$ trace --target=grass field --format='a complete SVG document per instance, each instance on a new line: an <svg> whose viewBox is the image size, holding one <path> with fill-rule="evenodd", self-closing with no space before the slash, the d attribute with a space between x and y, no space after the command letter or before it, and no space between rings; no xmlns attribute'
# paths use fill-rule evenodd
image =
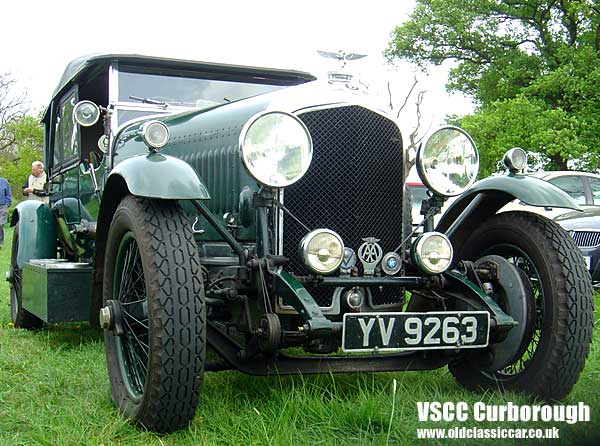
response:
<svg viewBox="0 0 600 446"><path fill-rule="evenodd" d="M572 404L583 402L591 407L591 422L569 425L565 423L479 423L472 421L461 423L419 423L416 401L452 401L529 404L531 400L519 395L495 393L473 394L460 389L446 369L430 372L279 377L262 378L246 376L236 372L207 373L199 406L194 420L188 429L169 435L158 435L136 429L119 415L112 404L105 364L101 333L84 324L53 325L35 332L13 329L10 323L8 283L1 281L0 286L0 445L105 445L181 446L186 445L333 445L488 444L503 445L522 444L599 445L600 437L600 298L596 296L596 325L591 353L579 382L565 403ZM475 427L492 428L498 425L504 428L546 428L555 426L560 429L560 441L524 442L520 440L446 440L417 440L416 428ZM4 247L0 252L0 274L4 272L10 262L10 230ZM397 380L397 393L393 393L393 380Z"/></svg>

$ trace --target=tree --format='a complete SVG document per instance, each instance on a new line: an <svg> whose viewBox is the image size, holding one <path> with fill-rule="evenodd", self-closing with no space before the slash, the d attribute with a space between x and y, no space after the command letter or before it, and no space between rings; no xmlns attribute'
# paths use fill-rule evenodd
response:
<svg viewBox="0 0 600 446"><path fill-rule="evenodd" d="M421 108L426 90L420 90L414 102L417 120L409 136L407 151L408 155L404 159L405 167L405 171L408 172L416 162L416 155L418 147L424 136L420 131L422 115ZM397 109L396 118L398 119L400 115L407 105L409 100L412 96L419 82L416 76L415 76L409 90L404 98L401 106ZM387 86L389 102L389 107L393 112L394 108L390 82L388 82Z"/></svg>
<svg viewBox="0 0 600 446"><path fill-rule="evenodd" d="M9 181L13 193L13 197L17 200L22 199L22 185L31 172L31 162L42 159L43 135L43 128L39 119L31 116L25 116L6 125L6 134L10 136L12 143L11 145L0 151L0 175Z"/></svg>
<svg viewBox="0 0 600 446"><path fill-rule="evenodd" d="M8 73L0 74L0 175L8 180L11 185L14 199L22 198L21 187L30 172L32 161L41 159L43 143L43 129L39 119L27 115L28 110L27 95L26 91L18 88L16 80Z"/></svg>
<svg viewBox="0 0 600 446"><path fill-rule="evenodd" d="M17 122L26 115L28 109L26 99L27 91L17 91L16 84L16 80L8 73L0 74L0 152L12 147L15 143L14 134L7 130L11 123Z"/></svg>
<svg viewBox="0 0 600 446"><path fill-rule="evenodd" d="M407 22L396 28L386 54L389 59L402 58L410 60L423 67L454 61L447 88L471 95L478 105L477 112L454 122L470 129L481 149L484 170L492 170L498 155L515 144L544 155L549 167L565 169L569 160L581 168L596 168L600 159L600 123L596 116L600 103L600 13L599 0L417 0L417 5Z"/></svg>

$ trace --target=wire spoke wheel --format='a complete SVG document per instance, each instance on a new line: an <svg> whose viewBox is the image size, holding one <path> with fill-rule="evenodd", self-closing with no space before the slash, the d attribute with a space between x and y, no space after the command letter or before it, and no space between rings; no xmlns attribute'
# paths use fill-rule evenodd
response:
<svg viewBox="0 0 600 446"><path fill-rule="evenodd" d="M147 295L145 285L145 279L137 243L131 232L127 232L124 236L119 247L117 254L116 270L113 296L117 296L117 300L121 307L123 335L117 338L117 347L128 391L139 398L143 393L148 371L149 351L149 324L147 314L138 314L136 318L132 313L137 309L147 308Z"/></svg>
<svg viewBox="0 0 600 446"><path fill-rule="evenodd" d="M203 375L206 340L206 313L197 248L189 223L181 207L175 201L151 200L126 196L114 214L108 234L104 266L102 319L105 330L105 350L113 400L118 409L135 423L158 432L171 432L188 424L195 414Z"/></svg>
<svg viewBox="0 0 600 446"><path fill-rule="evenodd" d="M460 384L469 389L503 389L531 394L544 400L560 400L569 393L576 382L585 364L591 340L593 317L593 297L590 277L580 252L571 237L555 223L541 216L524 212L507 212L492 216L475 229L461 245L457 258L474 261L487 255L497 255L505 258L517 268L525 285L532 292L530 297L523 296L528 308L528 325L523 340L514 352L515 345L495 344L503 349L501 353L514 354L517 359L498 370L488 370L484 356L493 350L475 351L463 354L462 359L449 365L449 369ZM503 307L501 296L497 304Z"/></svg>

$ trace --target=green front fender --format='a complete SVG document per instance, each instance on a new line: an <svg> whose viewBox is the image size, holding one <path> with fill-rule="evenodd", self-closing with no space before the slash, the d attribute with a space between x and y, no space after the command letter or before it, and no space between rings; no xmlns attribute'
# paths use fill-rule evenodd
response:
<svg viewBox="0 0 600 446"><path fill-rule="evenodd" d="M581 210L577 203L565 192L559 188L548 182L534 177L522 175L508 175L506 176L490 177L477 182L469 190L466 195L476 194L482 191L493 190L505 192L520 200L525 204L533 206L544 207L552 207L567 208L577 210Z"/></svg>
<svg viewBox="0 0 600 446"><path fill-rule="evenodd" d="M211 199L207 188L194 169L187 163L177 158L157 153L151 153L147 155L140 155L129 158L117 164L111 172L107 181L107 185L117 176L121 177L125 182L130 193L136 196L161 199Z"/></svg>
<svg viewBox="0 0 600 446"><path fill-rule="evenodd" d="M39 201L28 200L20 203L15 208L11 222L11 226L18 226L19 234L19 239L17 261L17 265L22 268L23 264L32 259L41 259L56 258L56 243L57 239L56 226L56 222L53 214L47 205Z"/></svg>
<svg viewBox="0 0 600 446"><path fill-rule="evenodd" d="M543 180L533 177L521 175L508 175L506 176L490 177L477 182L466 192L453 202L442 217L436 228L440 232L450 232L451 237L459 227L467 227L482 221L490 215L494 214L505 205L516 198L527 205L542 207L554 207L581 210L577 203L566 193L557 187Z"/></svg>

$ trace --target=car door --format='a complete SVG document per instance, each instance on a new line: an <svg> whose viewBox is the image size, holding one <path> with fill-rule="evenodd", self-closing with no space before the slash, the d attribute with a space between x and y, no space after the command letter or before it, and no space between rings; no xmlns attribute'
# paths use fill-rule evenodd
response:
<svg viewBox="0 0 600 446"><path fill-rule="evenodd" d="M73 110L78 101L78 89L75 85L60 99L56 112L53 169L52 167L53 176L60 176L61 180L59 190L55 192L53 199L59 208L59 215L64 218L64 222L68 225L79 223L80 219L79 198L79 178L77 166L79 161L80 145L79 133L73 117Z"/></svg>

